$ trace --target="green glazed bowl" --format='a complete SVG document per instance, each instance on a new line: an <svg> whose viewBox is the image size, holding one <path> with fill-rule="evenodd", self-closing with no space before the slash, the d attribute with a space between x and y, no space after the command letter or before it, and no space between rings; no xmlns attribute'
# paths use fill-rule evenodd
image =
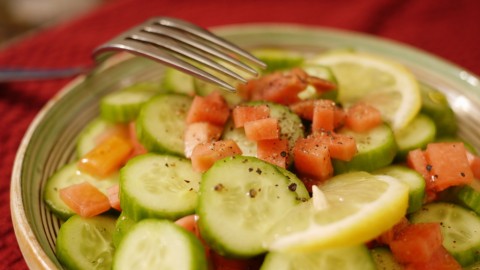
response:
<svg viewBox="0 0 480 270"><path fill-rule="evenodd" d="M77 78L62 90L42 109L27 131L16 156L11 182L11 212L16 236L25 260L31 269L63 269L55 256L55 238L62 222L51 214L42 200L42 195L46 181L57 169L75 158L75 142L80 131L90 120L97 116L100 97L112 91L140 81L161 81L163 67L159 64L142 58L119 55L95 70L91 74ZM227 26L214 29L216 33L244 48L267 46L271 45L294 48L305 51L318 52L326 49L347 47L386 56L405 65L412 70L419 80L435 87L445 93L456 114L459 125L459 135L470 142L476 149L480 149L480 83L476 76L465 70L425 52L394 42L362 34L308 26L287 24L247 24Z"/></svg>

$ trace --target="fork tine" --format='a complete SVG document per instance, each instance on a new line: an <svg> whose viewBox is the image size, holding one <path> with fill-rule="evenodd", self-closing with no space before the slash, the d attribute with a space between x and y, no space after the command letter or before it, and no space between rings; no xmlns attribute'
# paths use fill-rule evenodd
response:
<svg viewBox="0 0 480 270"><path fill-rule="evenodd" d="M234 44L224 39L214 35L209 32L205 29L191 23L181 20L173 18L167 17L160 17L152 20L158 24L179 29L192 34L210 42L218 46L223 47L249 60L257 65L262 68L266 68L266 64L261 61L251 54L245 51Z"/></svg>
<svg viewBox="0 0 480 270"><path fill-rule="evenodd" d="M156 24L147 26L142 30L150 33L154 33L160 35L164 35L179 41L188 45L194 48L198 49L211 55L227 62L235 66L240 68L245 71L256 76L258 73L256 70L234 58L210 46L207 46L202 43L195 40L185 35L185 32L181 31L181 32L166 26Z"/></svg>
<svg viewBox="0 0 480 270"><path fill-rule="evenodd" d="M186 49L177 42L167 37L157 35L146 32L139 32L128 37L131 39L149 43L158 46L165 48L169 50L178 54L194 60L214 70L222 73L233 78L245 83L247 82L245 78L236 73L213 61L191 50Z"/></svg>
<svg viewBox="0 0 480 270"><path fill-rule="evenodd" d="M243 83L247 83L248 74L239 75L236 71L243 71L256 76L259 71L244 63L244 59L262 68L267 67L264 63L251 54L224 39L219 37L205 29L185 21L167 17L158 17L145 22L125 32L108 42L96 48L93 53L94 58L99 61L113 51L127 51L134 54L147 57L158 61L208 82L215 84L232 92L236 92L236 87L220 78L213 75L186 61L192 60L212 70L227 76ZM231 53L243 58L237 60ZM235 72L230 67L237 68Z"/></svg>
<svg viewBox="0 0 480 270"><path fill-rule="evenodd" d="M132 40L125 39L123 40L119 40L114 43L107 43L97 48L94 52L94 56L100 56L107 52L111 52L112 50L127 51L133 54L147 57L163 63L167 65L199 78L218 85L232 92L236 92L236 88L222 80L168 53L167 53L162 50L151 45Z"/></svg>

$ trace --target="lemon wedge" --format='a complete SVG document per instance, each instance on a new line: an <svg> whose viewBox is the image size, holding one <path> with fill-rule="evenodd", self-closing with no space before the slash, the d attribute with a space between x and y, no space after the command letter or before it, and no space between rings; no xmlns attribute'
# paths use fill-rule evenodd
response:
<svg viewBox="0 0 480 270"><path fill-rule="evenodd" d="M364 243L378 236L400 221L405 214L408 206L408 187L398 180L392 177L383 175L375 176L365 172L353 172L336 176L327 181L312 193L314 197L307 202L301 204L287 213L284 219L274 226L266 245L269 250L274 251L302 251L302 252L356 245ZM320 208L318 201L325 201ZM323 197L319 200L314 196Z"/></svg>
<svg viewBox="0 0 480 270"><path fill-rule="evenodd" d="M421 96L418 83L414 75L405 67L399 63L390 60L380 56L360 52L344 51L335 51L322 54L310 60L313 63L326 66L331 68L338 82L339 86L338 101L347 107L353 103L360 101L372 105L381 111L385 121L390 124L394 131L404 128L415 116L419 111L421 107Z"/></svg>

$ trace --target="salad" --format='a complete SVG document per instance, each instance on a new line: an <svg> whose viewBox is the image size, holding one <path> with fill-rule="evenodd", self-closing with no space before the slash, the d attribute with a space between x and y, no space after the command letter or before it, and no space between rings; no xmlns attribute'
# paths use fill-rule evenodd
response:
<svg viewBox="0 0 480 270"><path fill-rule="evenodd" d="M56 242L56 256L67 269L412 269L459 269L480 266L480 188L480 158L472 146L457 137L455 116L442 92L417 80L409 70L400 64L380 56L352 50L334 50L312 56L281 49L260 49L252 52L268 64L268 69L238 88L237 93L228 93L172 69L167 69L161 83L138 83L107 95L100 102L100 115L86 126L78 137L77 148L78 160L61 168L47 180L43 198L50 210L63 221Z"/></svg>

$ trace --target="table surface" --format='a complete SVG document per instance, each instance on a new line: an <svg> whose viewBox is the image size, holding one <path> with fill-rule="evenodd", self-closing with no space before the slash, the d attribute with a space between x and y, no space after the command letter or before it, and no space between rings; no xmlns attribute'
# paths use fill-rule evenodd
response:
<svg viewBox="0 0 480 270"><path fill-rule="evenodd" d="M367 1L349 0L281 1L265 0L219 1L111 0L104 5L81 17L43 30L20 40L0 51L0 67L58 68L92 65L91 54L92 49L126 29L153 16L171 16L185 19L206 27L241 23L264 22L287 22L357 31L395 40L418 48L436 55L464 68L475 74L480 74L480 0L373 0ZM0 269L27 269L16 241L10 216L9 199L10 178L16 151L27 128L38 112L71 78L45 81L29 82L0 83L0 136Z"/></svg>

